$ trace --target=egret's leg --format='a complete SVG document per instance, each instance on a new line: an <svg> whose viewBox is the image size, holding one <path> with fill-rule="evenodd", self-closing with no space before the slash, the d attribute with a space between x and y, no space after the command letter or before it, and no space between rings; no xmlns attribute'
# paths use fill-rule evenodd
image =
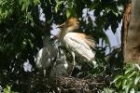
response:
<svg viewBox="0 0 140 93"><path fill-rule="evenodd" d="M75 53L73 52L71 52L72 58L73 59L72 62L72 67L70 75L71 76L74 69L76 63L75 58Z"/></svg>
<svg viewBox="0 0 140 93"><path fill-rule="evenodd" d="M74 67L76 63L75 58L75 53L73 52L71 52L73 60L72 63Z"/></svg>

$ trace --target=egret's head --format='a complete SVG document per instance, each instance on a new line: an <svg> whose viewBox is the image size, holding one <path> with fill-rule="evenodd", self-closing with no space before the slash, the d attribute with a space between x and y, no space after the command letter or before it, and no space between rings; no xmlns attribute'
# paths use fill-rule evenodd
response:
<svg viewBox="0 0 140 93"><path fill-rule="evenodd" d="M67 20L67 21L57 27L61 28L61 30L69 31L73 31L79 28L79 22L77 18L71 18Z"/></svg>

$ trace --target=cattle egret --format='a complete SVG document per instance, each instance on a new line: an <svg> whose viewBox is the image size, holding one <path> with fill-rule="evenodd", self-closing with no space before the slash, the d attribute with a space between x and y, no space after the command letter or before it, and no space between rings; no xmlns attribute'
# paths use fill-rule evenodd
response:
<svg viewBox="0 0 140 93"><path fill-rule="evenodd" d="M67 20L67 21L57 27L61 29L58 35L58 41L62 43L61 44L65 46L66 48L71 54L73 58L73 65L75 65L75 55L77 55L87 60L87 62L89 62L95 66L96 64L96 62L94 60L95 55L95 51L92 50L95 48L95 42L91 37L86 35L87 34L76 32L74 31L77 30L79 27L79 23L78 19L74 18L71 18Z"/></svg>

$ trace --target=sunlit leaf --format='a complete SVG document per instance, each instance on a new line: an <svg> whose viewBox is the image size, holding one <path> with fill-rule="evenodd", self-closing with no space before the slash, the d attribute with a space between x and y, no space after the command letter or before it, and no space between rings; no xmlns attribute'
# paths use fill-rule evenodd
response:
<svg viewBox="0 0 140 93"><path fill-rule="evenodd" d="M33 0L33 1L35 5L40 4L40 0Z"/></svg>
<svg viewBox="0 0 140 93"><path fill-rule="evenodd" d="M130 85L131 86L129 83L127 86L126 84L125 93L129 93L130 89Z"/></svg>
<svg viewBox="0 0 140 93"><path fill-rule="evenodd" d="M121 86L122 82L122 80L125 78L121 75L120 75L116 77L113 82L114 82L116 87L119 88Z"/></svg>
<svg viewBox="0 0 140 93"><path fill-rule="evenodd" d="M122 82L121 81L117 81L115 84L115 85L117 88L121 87Z"/></svg>
<svg viewBox="0 0 140 93"><path fill-rule="evenodd" d="M135 67L132 63L132 66L126 69L125 74L127 74L133 72L135 69Z"/></svg>
<svg viewBox="0 0 140 93"><path fill-rule="evenodd" d="M137 72L133 71L135 72L133 72L127 76L129 77L127 78L130 78L135 75L136 75Z"/></svg>
<svg viewBox="0 0 140 93"><path fill-rule="evenodd" d="M65 1L61 1L57 0L56 3L55 10L56 14L60 8L61 4Z"/></svg>
<svg viewBox="0 0 140 93"><path fill-rule="evenodd" d="M69 18L71 14L71 12L69 8L68 10L67 8L66 13L67 18Z"/></svg>
<svg viewBox="0 0 140 93"><path fill-rule="evenodd" d="M140 76L139 76L135 78L134 83L135 85L140 84Z"/></svg>

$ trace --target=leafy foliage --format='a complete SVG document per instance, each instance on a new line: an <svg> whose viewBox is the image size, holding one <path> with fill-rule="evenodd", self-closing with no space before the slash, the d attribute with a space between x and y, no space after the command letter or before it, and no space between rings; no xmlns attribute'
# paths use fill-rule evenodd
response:
<svg viewBox="0 0 140 93"><path fill-rule="evenodd" d="M19 93L17 92L12 91L10 86L6 86L6 88L4 88L4 93Z"/></svg>
<svg viewBox="0 0 140 93"><path fill-rule="evenodd" d="M114 81L115 85L118 90L118 92L127 93L133 92L136 93L140 90L140 68L138 64L130 64L126 66L125 69L124 74L123 75L119 75L115 77Z"/></svg>
<svg viewBox="0 0 140 93"><path fill-rule="evenodd" d="M122 66L115 66L119 61L121 65L122 59L119 55L120 51L113 53L113 51L110 51L111 56L106 59L106 47L109 47L109 42L108 38L105 33L105 31L110 25L113 32L115 33L119 23L121 21L123 12L123 8L127 0L0 0L0 82L1 86L6 87L4 91L17 91L23 93L36 93L38 92L43 93L53 91L51 86L47 84L52 80L48 76L44 76L43 72L37 69L35 64L34 59L37 53L43 46L43 41L45 37L51 37L52 24L59 24L63 22L70 17L75 17L79 18L81 25L80 30L87 34L93 36L96 41L98 45L100 40L107 42L105 48L102 43L102 46L97 46L97 60L100 64L97 69L91 69L87 74L92 74L96 75L102 72L106 75L112 75L116 68L120 68ZM24 64L28 62L30 66L31 64L31 69L29 71L25 71ZM82 68L79 72L85 73L86 68ZM49 39L52 43L52 49L54 49L56 45L53 45L54 41ZM69 53L66 53L67 58L71 60ZM57 52L53 57L55 59L57 56ZM79 73L75 71L77 78ZM44 17L41 17L41 14L44 14ZM49 40L45 43L49 44ZM50 73L50 68L47 72ZM111 71L108 70L111 69ZM56 60L59 61L61 60Z"/></svg>

